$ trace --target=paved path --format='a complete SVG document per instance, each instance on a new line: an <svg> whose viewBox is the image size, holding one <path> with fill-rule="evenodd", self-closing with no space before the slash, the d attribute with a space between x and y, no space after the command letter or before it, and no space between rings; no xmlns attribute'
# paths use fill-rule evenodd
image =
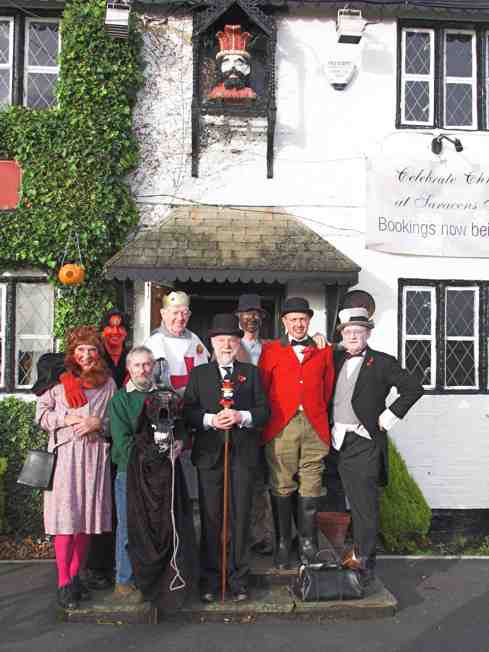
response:
<svg viewBox="0 0 489 652"><path fill-rule="evenodd" d="M248 625L228 624L171 624L126 626L62 624L56 622L54 604L55 567L48 563L0 564L0 652L266 652L274 650L287 652L489 652L489 560L380 560L379 573L385 584L399 599L399 611L397 616L374 621L330 622L323 625L274 622Z"/></svg>

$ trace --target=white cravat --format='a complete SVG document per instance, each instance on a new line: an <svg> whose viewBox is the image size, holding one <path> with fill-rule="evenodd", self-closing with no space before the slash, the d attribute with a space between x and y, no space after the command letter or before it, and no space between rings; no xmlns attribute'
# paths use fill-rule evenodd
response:
<svg viewBox="0 0 489 652"><path fill-rule="evenodd" d="M250 412L246 410L239 410L241 417L241 421L238 425L239 428L249 428L253 426L252 420L252 416ZM213 428L212 420L215 414L209 413L205 413L203 419L203 425L205 430ZM223 380L229 369L229 373L232 374L234 369L233 363L225 365L219 365L219 371Z"/></svg>

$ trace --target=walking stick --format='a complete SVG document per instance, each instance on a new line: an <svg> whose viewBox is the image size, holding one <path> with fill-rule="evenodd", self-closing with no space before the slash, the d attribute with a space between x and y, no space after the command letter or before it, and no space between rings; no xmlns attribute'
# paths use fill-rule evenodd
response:
<svg viewBox="0 0 489 652"><path fill-rule="evenodd" d="M229 459L230 437L230 430L226 430L224 435L225 439L224 446L224 476L223 501L222 547L221 572L221 601L225 602L225 597L227 582L227 552L228 532L229 510ZM224 378L221 389L222 397L220 404L225 408L230 408L234 403L233 397L234 393L234 386L231 379Z"/></svg>

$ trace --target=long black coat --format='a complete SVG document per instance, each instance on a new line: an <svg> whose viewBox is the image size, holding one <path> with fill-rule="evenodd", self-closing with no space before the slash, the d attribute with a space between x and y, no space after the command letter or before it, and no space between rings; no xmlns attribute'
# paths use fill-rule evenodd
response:
<svg viewBox="0 0 489 652"><path fill-rule="evenodd" d="M423 388L417 379L407 371L401 367L397 359L390 355L367 347L366 352L355 386L352 398L352 407L360 422L366 429L372 437L379 441L382 453L382 466L379 481L381 485L386 485L388 481L388 460L387 437L385 432L379 430L378 423L379 416L386 408L386 399L392 388L396 388L399 395L389 408L400 420L423 394ZM336 350L334 355L336 378L337 378L346 359L345 350Z"/></svg>
<svg viewBox="0 0 489 652"><path fill-rule="evenodd" d="M205 413L215 414L223 409L220 404L222 379L216 361L192 369L184 397L184 417L194 430L194 440L192 450L192 461L198 468L209 469L214 468L220 462L224 445L224 432L216 429L203 430L203 418ZM233 427L231 437L234 454L241 464L253 467L257 466L259 461L260 429L263 428L270 415L266 397L262 387L258 369L253 365L235 361L231 379L234 384L234 402L233 409L250 411L254 426L250 428Z"/></svg>

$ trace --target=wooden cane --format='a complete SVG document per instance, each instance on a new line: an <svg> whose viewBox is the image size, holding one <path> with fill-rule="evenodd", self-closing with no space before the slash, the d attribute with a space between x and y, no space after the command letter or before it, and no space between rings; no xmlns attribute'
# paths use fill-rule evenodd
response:
<svg viewBox="0 0 489 652"><path fill-rule="evenodd" d="M225 598L227 583L227 556L229 507L229 439L230 441L229 430L225 430L224 457L224 473L223 508L222 541L222 561L221 584L221 601L224 602Z"/></svg>
<svg viewBox="0 0 489 652"><path fill-rule="evenodd" d="M223 603L225 601L225 597L227 582L227 555L228 533L229 509L229 466L230 430L226 430L224 436L224 474L223 509L222 540L221 597ZM222 398L219 402L221 406L225 409L231 408L234 403L233 397L234 393L234 386L231 378L224 378L221 389Z"/></svg>

